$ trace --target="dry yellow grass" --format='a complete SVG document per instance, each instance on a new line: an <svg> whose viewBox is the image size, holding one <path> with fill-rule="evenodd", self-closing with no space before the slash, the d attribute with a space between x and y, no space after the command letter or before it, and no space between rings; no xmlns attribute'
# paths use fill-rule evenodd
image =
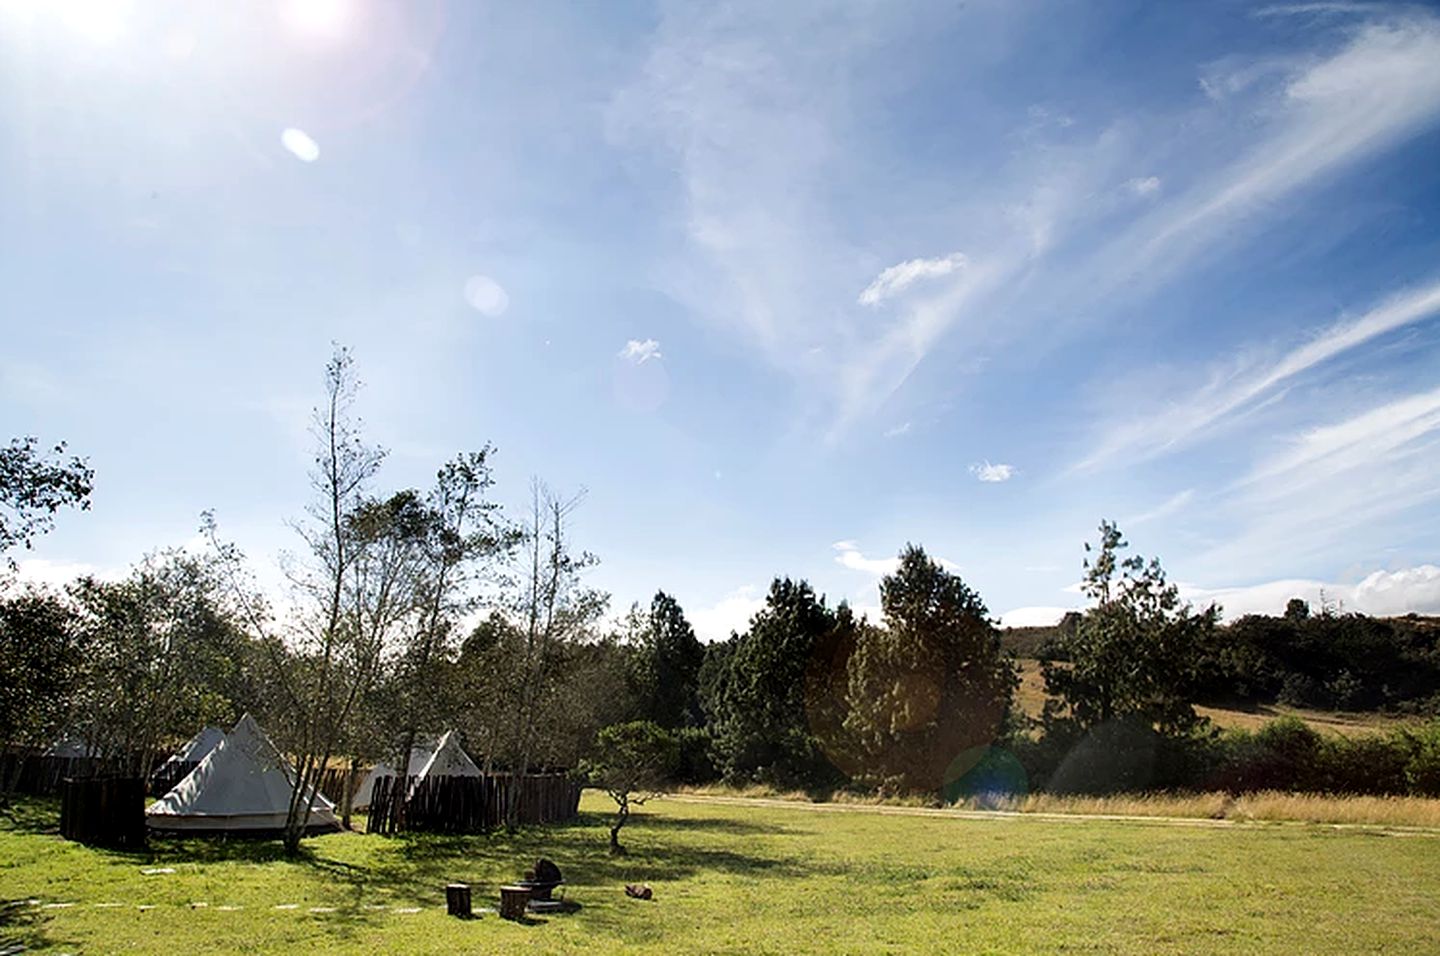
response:
<svg viewBox="0 0 1440 956"><path fill-rule="evenodd" d="M1227 814L1227 818L1238 820L1295 821L1338 824L1381 824L1397 826L1440 827L1440 799L1404 796L1358 796L1336 797L1313 794L1298 794L1279 792L1262 792L1243 795L1236 799Z"/></svg>

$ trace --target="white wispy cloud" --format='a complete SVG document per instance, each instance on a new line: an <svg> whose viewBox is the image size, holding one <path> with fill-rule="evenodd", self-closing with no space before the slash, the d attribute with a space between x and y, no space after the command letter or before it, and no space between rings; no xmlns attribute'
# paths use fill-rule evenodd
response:
<svg viewBox="0 0 1440 956"><path fill-rule="evenodd" d="M1123 518L1119 522L1122 528L1131 528L1169 516L1183 510L1194 497L1194 489L1184 489L1153 508L1146 511Z"/></svg>
<svg viewBox="0 0 1440 956"><path fill-rule="evenodd" d="M899 437L907 434L911 431L912 423L908 421L885 430L884 437L889 438Z"/></svg>
<svg viewBox="0 0 1440 956"><path fill-rule="evenodd" d="M1247 123L1234 123L1226 151L1201 149L1184 187L1171 196L1158 190L1135 221L1096 244L1094 254L1062 255L1077 250L1065 244L1090 224L1086 199L1096 180L1140 148L1122 135L1101 134L1087 153L1069 157L1059 190L1039 181L1026 216L1038 216L1028 257L1002 251L950 278L951 289L912 308L864 362L859 362L846 390L853 405L857 391L883 399L905 381L931 347L963 317L983 311L1002 314L990 300L997 288L1023 290L1004 312L1017 329L1026 315L1052 314L1057 309L1084 315L1098 311L1078 306L1141 296L1215 251L1246 241L1257 223L1277 214L1279 202L1440 121L1440 72L1428 65L1440 60L1440 17L1376 10L1380 19L1351 30L1340 49L1320 55L1265 57L1232 66L1243 82L1211 76L1212 84L1246 94ZM1326 347L1350 347L1337 338L1292 358L1300 363L1322 361ZM1230 103L1218 103L1209 122L1223 122ZM1260 77L1277 77L1280 83L1256 83ZM1280 370L1282 379L1302 369Z"/></svg>
<svg viewBox="0 0 1440 956"><path fill-rule="evenodd" d="M1333 477L1344 472L1381 463L1397 451L1440 429L1440 389L1402 398L1333 424L1312 428L1291 441L1290 447L1263 462L1242 484L1272 483L1280 490Z"/></svg>
<svg viewBox="0 0 1440 956"><path fill-rule="evenodd" d="M1152 196L1159 192L1161 185L1161 180L1155 176L1131 179L1126 185L1134 194L1144 197Z"/></svg>
<svg viewBox="0 0 1440 956"><path fill-rule="evenodd" d="M1176 203L1159 211L1154 219L1142 221L1124 251L1127 261L1118 267L1121 274L1174 269L1203 249L1234 222L1266 213L1266 204L1432 125L1440 113L1440 72L1432 67L1440 58L1440 21L1426 15L1365 24L1340 51L1290 75L1278 97L1269 105L1273 118L1256 144L1237 161L1199 183Z"/></svg>
<svg viewBox="0 0 1440 956"><path fill-rule="evenodd" d="M1379 406L1307 429L1278 443L1281 448L1260 460L1248 473L1224 491L1222 506L1211 515L1217 528L1229 528L1211 547L1196 554L1190 567L1205 574L1218 574L1241 566L1257 574L1281 571L1298 563L1380 561L1388 550L1414 538L1414 511L1440 498L1440 415L1440 389L1395 398Z"/></svg>
<svg viewBox="0 0 1440 956"><path fill-rule="evenodd" d="M861 305L876 306L894 297L919 281L946 276L966 266L969 262L963 253L955 252L947 256L935 258L917 258L905 261L884 269L860 294L857 301Z"/></svg>
<svg viewBox="0 0 1440 956"><path fill-rule="evenodd" d="M1256 9L1252 15L1259 17L1268 17L1314 15L1335 15L1373 14L1383 6L1374 2L1350 2L1350 0L1315 0L1315 2L1307 2L1270 5Z"/></svg>
<svg viewBox="0 0 1440 956"><path fill-rule="evenodd" d="M1016 473L1016 469L1010 464L999 463L993 464L987 460L981 463L972 464L968 470L981 482L994 483L1005 482L1011 479Z"/></svg>
<svg viewBox="0 0 1440 956"><path fill-rule="evenodd" d="M1212 370L1209 383L1191 393L1174 396L1164 402L1159 413L1110 424L1094 444L1094 450L1075 467L1083 470L1117 458L1129 462L1183 447L1205 435L1228 419L1250 408L1302 374L1390 332L1440 315L1440 283L1395 295L1357 318L1342 320L1271 361L1259 362L1245 353Z"/></svg>
<svg viewBox="0 0 1440 956"><path fill-rule="evenodd" d="M1244 244L1290 197L1428 127L1440 114L1440 19L1377 7L1369 23L1317 36L1312 48L1231 58L1205 75L1216 99L1179 104L1157 117L1116 117L1108 124L1043 125L996 165L975 197L937 209L920 194L896 195L905 207L925 207L926 242L970 253L899 261L872 279L856 297L858 264L899 243L898 236L853 235L837 225L850 211L836 207L835 190L878 195L892 183L853 178L865 168L866 140L855 135L854 120L868 90L855 82L856 62L920 22L874 6L825 17L798 4L770 8L670 9L663 18L641 77L616 97L607 116L612 137L623 144L651 144L669 152L679 172L686 243L657 267L657 281L698 315L732 330L801 384L808 414L829 421L832 439L883 405L936 349L963 331L975 350L1021 339L1038 322L1067 314L1076 323L1101 320L1113 302L1144 297L1203 258ZM784 41L801 30L813 39L800 56ZM1128 190L1144 204L1095 201ZM1166 176L1135 172L1164 160ZM1000 16L968 8L956 16Z"/></svg>
<svg viewBox="0 0 1440 956"><path fill-rule="evenodd" d="M663 358L659 342L653 339L638 340L630 339L616 356L639 365L651 360L659 360Z"/></svg>

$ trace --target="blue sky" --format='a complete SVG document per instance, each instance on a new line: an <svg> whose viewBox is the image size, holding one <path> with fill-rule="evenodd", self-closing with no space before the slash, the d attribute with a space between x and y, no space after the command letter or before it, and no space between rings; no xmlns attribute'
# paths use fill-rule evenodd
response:
<svg viewBox="0 0 1440 956"><path fill-rule="evenodd" d="M804 576L833 598L873 608L879 574L907 540L951 562L1009 622L1040 621L1076 604L1082 542L1109 516L1198 600L1219 599L1232 615L1326 592L1363 611L1440 611L1440 11L1379 3L588 4L349 0L209 4L0 0L0 433L68 440L98 471L92 512L65 516L25 564L32 578L120 569L153 547L188 541L206 507L258 562L296 544L284 523L304 508L308 417L332 340L352 347L365 385L359 406L370 436L390 449L381 487L420 485L453 452L494 442L500 500L519 506L533 474L566 491L588 488L576 539L603 559L592 579L622 606L662 588L675 593L707 638L744 625L773 574Z"/></svg>

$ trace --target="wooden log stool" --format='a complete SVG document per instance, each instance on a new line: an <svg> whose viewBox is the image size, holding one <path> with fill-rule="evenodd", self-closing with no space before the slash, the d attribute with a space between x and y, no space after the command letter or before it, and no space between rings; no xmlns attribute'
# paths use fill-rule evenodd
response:
<svg viewBox="0 0 1440 956"><path fill-rule="evenodd" d="M530 887L518 885L506 885L500 887L501 897L500 916L506 919L517 920L524 917L527 905L530 899Z"/></svg>
<svg viewBox="0 0 1440 956"><path fill-rule="evenodd" d="M451 883L446 886L447 913L451 916L468 919L473 917L470 885L463 883Z"/></svg>

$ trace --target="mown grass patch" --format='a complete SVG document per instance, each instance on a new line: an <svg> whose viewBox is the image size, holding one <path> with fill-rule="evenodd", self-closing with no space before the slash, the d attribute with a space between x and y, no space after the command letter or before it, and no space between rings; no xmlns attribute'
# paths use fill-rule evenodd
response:
<svg viewBox="0 0 1440 956"><path fill-rule="evenodd" d="M629 857L609 857L603 825L606 797L587 793L576 825L478 837L401 838L340 834L310 840L305 857L288 861L274 842L163 841L144 854L116 854L68 844L44 829L54 810L29 804L25 826L0 823L0 900L40 898L41 906L8 907L0 931L44 951L105 952L237 951L258 952L766 952L1120 952L1348 953L1363 951L1430 952L1440 950L1440 838L1402 838L1308 826L1156 826L1097 820L1073 821L838 807L826 813L807 806L655 800L626 829ZM540 854L562 866L578 911L517 926L491 916L464 923L444 915L442 886L451 879L472 882L478 906ZM655 887L653 903L625 898L622 885L641 880Z"/></svg>

